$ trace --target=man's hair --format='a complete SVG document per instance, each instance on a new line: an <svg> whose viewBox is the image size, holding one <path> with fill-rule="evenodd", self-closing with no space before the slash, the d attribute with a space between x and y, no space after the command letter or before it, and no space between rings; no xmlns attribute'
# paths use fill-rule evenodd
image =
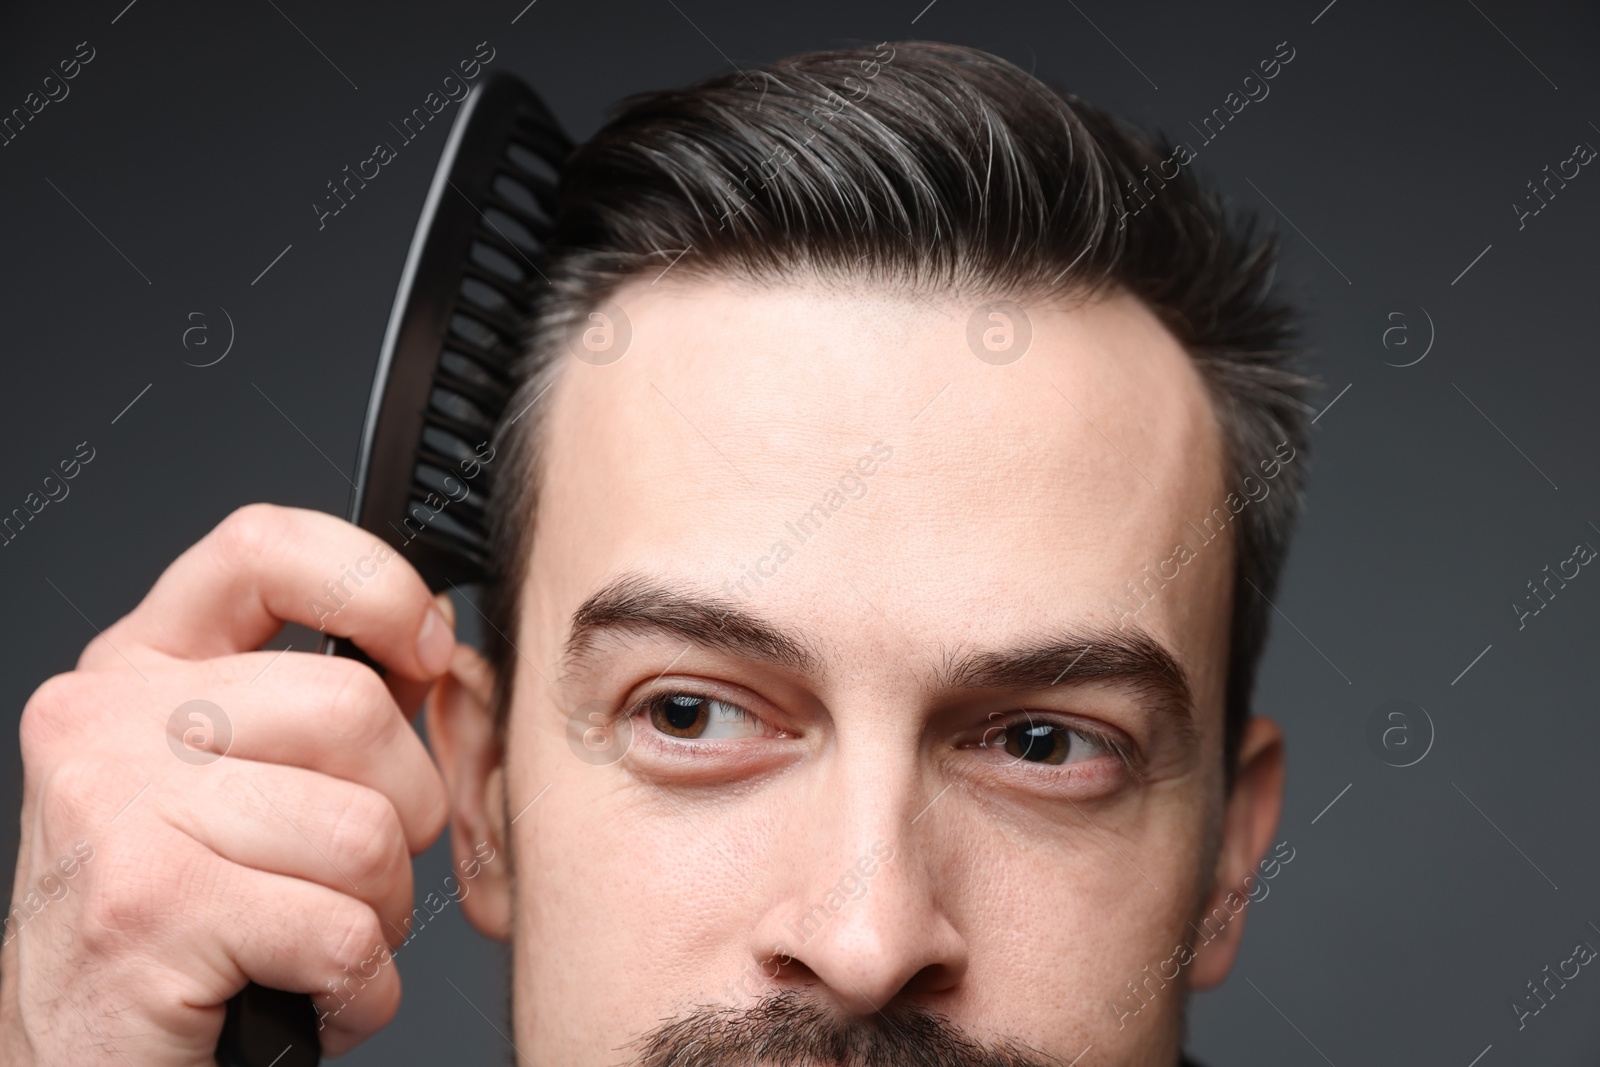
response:
<svg viewBox="0 0 1600 1067"><path fill-rule="evenodd" d="M571 331L625 282L672 265L675 276L780 283L819 278L917 293L960 293L964 298L1051 299L1125 290L1143 301L1187 349L1206 383L1222 431L1228 486L1239 486L1283 442L1306 448L1309 383L1294 371L1296 316L1273 288L1278 243L1249 217L1237 217L1196 179L1166 139L1147 137L1103 111L986 52L948 44L903 42L872 47L814 52L681 88L638 95L567 160L560 173L553 232L536 280L531 334L509 411L521 412L555 380ZM1238 514L1225 735L1230 771L1249 706L1273 596L1300 501L1304 462L1283 465L1274 490ZM519 593L526 577L539 484L537 411L509 428L491 502L492 556L496 577L485 590L489 658L497 673L496 716L503 725L515 663Z"/></svg>

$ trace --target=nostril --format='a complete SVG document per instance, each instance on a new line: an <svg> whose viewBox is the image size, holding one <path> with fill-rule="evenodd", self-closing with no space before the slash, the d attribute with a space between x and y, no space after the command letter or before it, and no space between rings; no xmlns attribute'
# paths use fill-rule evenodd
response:
<svg viewBox="0 0 1600 1067"><path fill-rule="evenodd" d="M953 987L960 979L960 969L940 963L934 963L925 966L915 973L903 988L906 993L923 994L943 992Z"/></svg>
<svg viewBox="0 0 1600 1067"><path fill-rule="evenodd" d="M764 957L751 959L724 983L724 992L729 1003L739 1004L764 1000L774 994L813 988L824 985L820 977L806 964L788 955L781 946L777 946L772 953Z"/></svg>
<svg viewBox="0 0 1600 1067"><path fill-rule="evenodd" d="M779 986L796 987L810 986L821 982L820 976L801 960L790 955L781 946L773 954L757 964L770 981Z"/></svg>

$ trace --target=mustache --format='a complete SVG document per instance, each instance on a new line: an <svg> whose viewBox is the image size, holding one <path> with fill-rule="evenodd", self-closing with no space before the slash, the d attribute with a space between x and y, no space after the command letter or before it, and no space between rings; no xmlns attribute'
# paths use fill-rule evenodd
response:
<svg viewBox="0 0 1600 1067"><path fill-rule="evenodd" d="M1060 1061L1007 1041L995 1045L976 1040L939 1013L916 1007L901 1007L864 1020L843 1020L813 999L793 990L768 995L750 1009L702 1008L668 1021L641 1036L635 1043L639 1051L632 1067L998 1067L1059 1067Z"/></svg>

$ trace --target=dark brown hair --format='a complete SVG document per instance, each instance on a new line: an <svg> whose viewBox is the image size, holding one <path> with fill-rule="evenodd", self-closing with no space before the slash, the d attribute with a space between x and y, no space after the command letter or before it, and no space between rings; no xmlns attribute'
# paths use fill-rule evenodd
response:
<svg viewBox="0 0 1600 1067"><path fill-rule="evenodd" d="M1293 310L1273 291L1277 240L1224 208L1164 139L1148 137L1073 95L1055 90L1005 60L972 48L925 42L901 43L809 53L688 87L638 95L567 161L560 176L555 227L536 286L534 324L510 412L524 412L559 372L568 332L629 278L660 271L682 249L675 274L779 282L807 274L912 290L1006 297L1082 295L1118 288L1142 299L1186 347L1207 383L1225 439L1228 485L1237 486L1282 443L1305 450L1308 382L1296 373ZM1274 591L1299 506L1305 463L1283 465L1274 490L1239 513L1226 713L1229 766L1246 718ZM514 666L519 594L526 575L538 486L536 408L508 432L491 513L496 579L485 591L489 655L497 674L497 714L503 722Z"/></svg>

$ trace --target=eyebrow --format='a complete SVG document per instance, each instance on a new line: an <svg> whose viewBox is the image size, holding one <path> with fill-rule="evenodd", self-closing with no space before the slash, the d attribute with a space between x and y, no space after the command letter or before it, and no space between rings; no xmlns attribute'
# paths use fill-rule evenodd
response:
<svg viewBox="0 0 1600 1067"><path fill-rule="evenodd" d="M1194 715L1193 691L1184 668L1168 650L1146 631L1130 628L1123 629L1094 627L1055 635L1014 648L970 652L946 661L937 675L941 685L950 689L991 689L1031 692L1047 690L1062 682L1072 685L1091 683L1115 684L1131 689L1149 711L1192 722Z"/></svg>
<svg viewBox="0 0 1600 1067"><path fill-rule="evenodd" d="M658 633L674 636L701 647L813 674L821 672L821 657L802 640L739 607L731 598L703 594L663 583L640 574L628 574L611 581L583 602L573 615L562 660L573 667L594 653L599 638L606 633Z"/></svg>
<svg viewBox="0 0 1600 1067"><path fill-rule="evenodd" d="M1193 694L1186 672L1178 660L1149 633L1135 628L1086 627L1058 633L1014 647L946 654L934 674L934 684L941 689L992 689L1025 692L1048 690L1060 682L1117 684L1132 689L1151 711L1184 719L1193 718ZM693 645L810 674L820 674L823 659L804 638L781 628L744 609L733 599L665 583L635 572L606 583L574 612L562 659L570 670L595 653L602 636L613 633L666 634Z"/></svg>

